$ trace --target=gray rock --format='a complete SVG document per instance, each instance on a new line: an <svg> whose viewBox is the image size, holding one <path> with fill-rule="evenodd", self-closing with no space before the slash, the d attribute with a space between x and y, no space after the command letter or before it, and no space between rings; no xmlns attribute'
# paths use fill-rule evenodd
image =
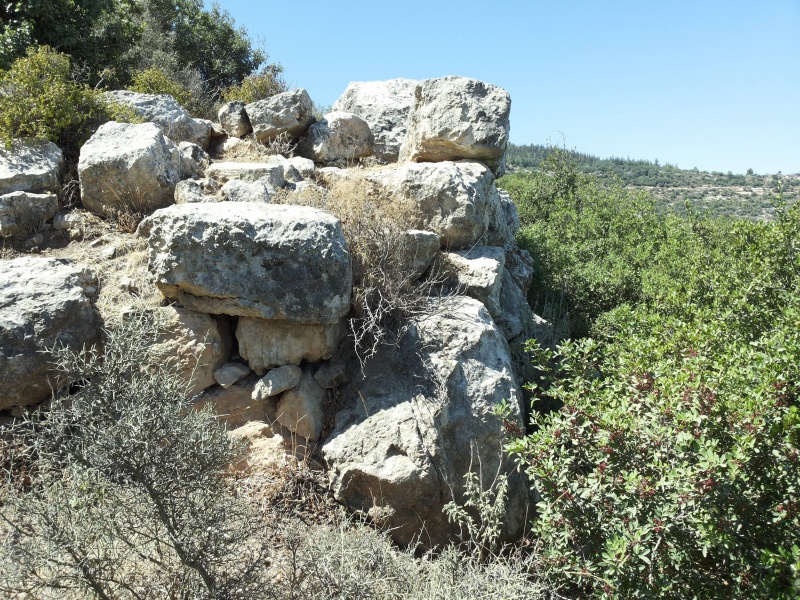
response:
<svg viewBox="0 0 800 600"><path fill-rule="evenodd" d="M49 141L29 140L14 140L10 149L0 143L0 196L16 191L25 191L37 193L51 192L56 194L60 193L60 182L65 166L63 153L56 145Z"/></svg>
<svg viewBox="0 0 800 600"><path fill-rule="evenodd" d="M314 122L312 101L305 89L297 89L277 94L267 99L245 105L245 110L252 126L254 135L260 142L271 142L283 133L294 139L306 132L310 125Z"/></svg>
<svg viewBox="0 0 800 600"><path fill-rule="evenodd" d="M504 157L509 138L511 101L509 94L501 88L469 78L450 76L442 78L423 80L415 88L415 99L407 121L408 131L400 151L399 161L430 162L465 159L478 160L487 164L498 177L503 174L505 165Z"/></svg>
<svg viewBox="0 0 800 600"><path fill-rule="evenodd" d="M298 153L316 163L348 165L360 159L373 154L374 137L366 121L351 113L343 112L332 112L325 115L323 119L311 125L303 140L298 147Z"/></svg>
<svg viewBox="0 0 800 600"><path fill-rule="evenodd" d="M68 230L79 229L83 224L84 220L82 214L75 212L68 213L59 213L54 216L53 221L53 228L56 230Z"/></svg>
<svg viewBox="0 0 800 600"><path fill-rule="evenodd" d="M533 259L528 251L520 249L515 244L506 248L506 256L505 267L524 296L527 295L532 282L533 272Z"/></svg>
<svg viewBox="0 0 800 600"><path fill-rule="evenodd" d="M213 373L214 378L218 384L227 389L234 384L251 373L252 371L249 366L238 362L231 362L223 365Z"/></svg>
<svg viewBox="0 0 800 600"><path fill-rule="evenodd" d="M358 82L351 82L343 94L334 104L332 110L350 112L356 114L368 123L374 137L374 153L377 158L385 162L397 162L400 148L407 132L406 123L414 98L417 81L399 78L386 81Z"/></svg>
<svg viewBox="0 0 800 600"><path fill-rule="evenodd" d="M197 398L193 406L196 410L208 409L217 419L231 429L243 426L250 422L255 421L263 422L267 417L268 406L266 402L252 399L253 383L247 379L238 382L226 388L216 386L207 390Z"/></svg>
<svg viewBox="0 0 800 600"><path fill-rule="evenodd" d="M40 194L18 191L0 195L0 237L16 235L29 235L43 226L45 222L54 217L58 209L58 197L53 193Z"/></svg>
<svg viewBox="0 0 800 600"><path fill-rule="evenodd" d="M226 134L232 137L241 138L251 132L252 128L246 111L244 102L236 101L225 103L219 110L218 115L219 123Z"/></svg>
<svg viewBox="0 0 800 600"><path fill-rule="evenodd" d="M158 126L152 123L134 124L107 122L81 148L78 170L80 180L81 200L84 208L98 214L108 216L116 212L132 211L146 213L174 202L174 193L181 174L181 153L173 143L165 138Z"/></svg>
<svg viewBox="0 0 800 600"><path fill-rule="evenodd" d="M286 365L272 369L257 382L253 390L252 395L254 400L263 400L267 398L281 393L298 385L302 376L302 372L301 368L295 365Z"/></svg>
<svg viewBox="0 0 800 600"><path fill-rule="evenodd" d="M399 200L413 203L420 217L416 225L418 229L432 231L440 236L441 245L453 250L467 248L478 243L487 230L492 219L499 209L500 200L493 176L487 167L476 161L464 161L454 162L446 161L437 163L404 164L391 168L381 169L365 173L366 178L376 183Z"/></svg>
<svg viewBox="0 0 800 600"><path fill-rule="evenodd" d="M230 202L255 202L270 203L275 193L275 189L265 180L259 180L254 182L244 181L234 179L226 182L222 187L220 192L224 199Z"/></svg>
<svg viewBox="0 0 800 600"><path fill-rule="evenodd" d="M222 183L233 180L249 182L264 182L270 185L275 189L281 188L284 184L284 168L280 161L273 161L269 162L248 163L226 162L219 162L211 164L205 171L206 177L214 179Z"/></svg>
<svg viewBox="0 0 800 600"><path fill-rule="evenodd" d="M435 267L439 273L447 277L447 283L451 291L479 300L484 305L495 320L501 315L500 297L503 282L505 258L505 249L491 246L476 246L471 249L447 253L442 251L437 257Z"/></svg>
<svg viewBox="0 0 800 600"><path fill-rule="evenodd" d="M211 202L218 202L218 198L211 194L207 193L207 188L201 180L191 179L179 181L175 188L174 199L176 204Z"/></svg>
<svg viewBox="0 0 800 600"><path fill-rule="evenodd" d="M398 351L384 347L366 367L364 380L349 386L351 407L336 415L336 427L321 449L328 466L332 491L339 502L387 530L398 543L406 544L419 539L425 546L441 546L455 539L458 531L442 511L442 505L453 499L463 503L464 475L481 467L485 480L502 469L511 480L502 535L510 537L520 534L526 522L528 489L517 470L503 458L503 423L491 411L506 400L513 410L509 419L521 426L520 392L513 378L513 368L508 345L481 303L472 299L452 297L441 300L431 314L414 320Z"/></svg>
<svg viewBox="0 0 800 600"><path fill-rule="evenodd" d="M302 361L315 362L328 359L336 352L343 334L343 328L340 322L319 324L293 323L273 319L269 320L249 317L241 317L238 323L236 333L240 354L257 374L262 375L270 368L285 365L299 365Z"/></svg>
<svg viewBox="0 0 800 600"><path fill-rule="evenodd" d="M193 178L200 176L210 163L210 159L207 153L198 145L190 142L179 142L178 147L181 154L181 179Z"/></svg>
<svg viewBox="0 0 800 600"><path fill-rule="evenodd" d="M347 373L346 365L340 364L334 364L327 362L320 366L314 374L314 378L323 388L328 389L334 388L348 383L350 379Z"/></svg>
<svg viewBox="0 0 800 600"><path fill-rule="evenodd" d="M287 159L288 164L292 167L300 174L303 179L313 177L315 166L313 160L298 156L296 156L291 158Z"/></svg>
<svg viewBox="0 0 800 600"><path fill-rule="evenodd" d="M440 243L439 236L435 233L430 231L416 230L410 230L404 233L404 242L401 249L403 254L402 261L405 266L403 271L409 273L412 281L417 279L423 275L429 268L440 247Z"/></svg>
<svg viewBox="0 0 800 600"><path fill-rule="evenodd" d="M174 306L158 308L158 315L163 332L153 350L159 359L159 363L175 369L176 374L187 386L187 394L193 397L216 383L215 372L227 362L230 356L231 342L229 331L210 315Z"/></svg>
<svg viewBox="0 0 800 600"><path fill-rule="evenodd" d="M504 189L498 189L498 197L499 201L495 215L491 216L485 242L486 245L497 246L505 246L509 247L515 244L515 236L521 225L518 210L510 195Z"/></svg>
<svg viewBox="0 0 800 600"><path fill-rule="evenodd" d="M160 95L142 93L125 90L104 92L107 98L117 103L129 106L140 117L161 127L165 136L176 143L185 141L197 144L204 149L208 149L212 132L212 127L209 121L192 118L189 114L172 96L164 94Z"/></svg>
<svg viewBox="0 0 800 600"><path fill-rule="evenodd" d="M97 276L86 266L64 259L23 257L5 261L0 276L0 399L0 410L14 406L37 404L51 395L51 386L57 387L49 351L58 344L77 352L99 342L101 323L93 305L98 293Z"/></svg>
<svg viewBox="0 0 800 600"><path fill-rule="evenodd" d="M277 421L294 433L310 441L317 441L321 435L323 424L323 403L326 397L326 392L314 378L311 370L305 369L297 386L283 393L277 405Z"/></svg>
<svg viewBox="0 0 800 600"><path fill-rule="evenodd" d="M341 225L333 215L308 207L251 203L226 202L175 205L157 212L140 223L139 234L148 237L149 268L163 294L189 308L213 314L225 314L284 320L296 323L335 323L348 312L352 282L350 259Z"/></svg>
<svg viewBox="0 0 800 600"><path fill-rule="evenodd" d="M507 340L511 340L524 333L527 339L534 337L535 317L526 299L524 294L508 271L504 270L502 278L502 286L499 298L499 310L493 317Z"/></svg>

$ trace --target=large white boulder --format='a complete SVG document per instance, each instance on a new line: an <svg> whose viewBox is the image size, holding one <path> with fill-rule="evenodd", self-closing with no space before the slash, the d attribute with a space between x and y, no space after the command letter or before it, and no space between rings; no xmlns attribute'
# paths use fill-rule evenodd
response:
<svg viewBox="0 0 800 600"><path fill-rule="evenodd" d="M358 116L347 112L332 112L324 115L323 119L312 124L298 148L298 153L316 163L348 165L373 154L374 137L367 122Z"/></svg>
<svg viewBox="0 0 800 600"><path fill-rule="evenodd" d="M29 235L38 229L47 221L54 217L58 209L58 197L53 193L40 194L18 191L0 195L0 237L16 235Z"/></svg>
<svg viewBox="0 0 800 600"><path fill-rule="evenodd" d="M511 408L510 421L519 427L522 423L521 393L515 382L509 347L480 301L458 296L440 300L429 315L415 319L398 348L385 348L366 366L364 379L345 388L352 406L337 414L335 428L321 449L328 466L332 491L339 502L385 529L402 545L418 540L427 546L440 546L456 539L458 527L449 522L441 507L452 499L463 504L464 475L481 468L486 485L499 470L508 473L510 485L502 534L510 536L520 533L529 517L526 510L528 490L522 477L502 455L504 423L492 411L505 401Z"/></svg>
<svg viewBox="0 0 800 600"><path fill-rule="evenodd" d="M150 122L158 124L168 138L176 143L185 141L197 144L205 150L208 149L212 131L211 124L207 120L193 118L172 96L164 94L148 94L125 90L105 92L106 97L115 102L128 106L140 117Z"/></svg>
<svg viewBox="0 0 800 600"><path fill-rule="evenodd" d="M314 121L313 110L313 103L306 90L301 88L277 94L268 98L245 105L245 110L252 126L254 135L261 142L271 142L279 136L285 134L291 138L295 138L305 133Z"/></svg>
<svg viewBox="0 0 800 600"><path fill-rule="evenodd" d="M447 161L436 163L408 163L365 173L365 177L382 187L389 194L395 196L398 200L412 203L419 217L415 226L419 229L432 231L439 235L442 246L452 249L461 249L470 247L481 240L499 209L500 200L492 173L484 164L474 161Z"/></svg>
<svg viewBox="0 0 800 600"><path fill-rule="evenodd" d="M175 185L180 181L182 156L176 145L165 137L159 127L152 123L133 124L109 122L102 125L81 149L78 167L82 205L89 211L106 216L119 212L129 211L146 213L174 202Z"/></svg>
<svg viewBox="0 0 800 600"><path fill-rule="evenodd" d="M101 324L93 305L98 293L97 276L86 266L64 259L22 257L3 262L3 268L0 272L0 383L0 409L38 403L51 396L51 386L56 387L50 351L58 344L77 352L94 344L99 340Z"/></svg>
<svg viewBox="0 0 800 600"><path fill-rule="evenodd" d="M156 212L140 224L139 233L148 237L149 268L162 294L190 309L213 314L227 314L289 321L295 323L335 323L348 312L352 282L350 258L341 225L333 215L310 207L241 202L176 204Z"/></svg>
<svg viewBox="0 0 800 600"><path fill-rule="evenodd" d="M9 149L0 143L0 196L17 191L25 191L37 193L49 192L58 194L60 190L60 182L65 166L63 152L53 143L48 141L32 140L14 140Z"/></svg>
<svg viewBox="0 0 800 600"><path fill-rule="evenodd" d="M463 77L450 76L441 78L423 80L416 86L414 102L407 121L408 132L401 147L399 161L430 162L465 159L480 160L490 167L496 176L502 175L505 168L505 153L509 139L511 99L508 93L501 88L473 79Z"/></svg>
<svg viewBox="0 0 800 600"><path fill-rule="evenodd" d="M414 101L414 94L418 82L414 80L399 78L386 81L358 82L351 82L342 95L333 105L332 110L354 113L367 122L374 136L374 153L377 158L385 162L396 162L407 131L406 124L409 112Z"/></svg>

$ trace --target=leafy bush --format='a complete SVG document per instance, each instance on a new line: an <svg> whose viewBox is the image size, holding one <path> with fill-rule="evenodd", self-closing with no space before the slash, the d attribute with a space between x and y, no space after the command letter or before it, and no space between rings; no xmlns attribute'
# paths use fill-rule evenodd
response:
<svg viewBox="0 0 800 600"><path fill-rule="evenodd" d="M102 355L95 349L81 355L57 350L56 361L67 383L72 381L74 393L62 392L53 398L51 406L35 412L31 420L3 428L0 466L3 482L0 521L4 543L0 549L0 588L9 595L25 593L32 597L52 597L69 591L105 597L263 598L263 536L249 508L236 498L224 473L241 449L208 412L193 411L181 379L172 369L159 365L151 347L159 340L159 326L145 317L136 317L109 332Z"/></svg>
<svg viewBox="0 0 800 600"><path fill-rule="evenodd" d="M78 145L101 123L112 119L121 120L135 120L131 111L104 101L100 93L71 80L69 57L45 46L37 48L30 48L26 56L15 61L10 70L0 74L0 140L8 147L14 138L34 138L51 140L67 151L71 150L76 153Z"/></svg>
<svg viewBox="0 0 800 600"><path fill-rule="evenodd" d="M543 545L543 557L557 572L558 579L582 596L705 598L796 597L800 590L800 394L797 366L800 362L800 292L800 211L792 209L771 224L717 222L693 217L668 221L663 240L647 268L640 271L640 305L622 305L600 316L593 329L599 338L565 343L554 353L534 347L543 376L535 394L564 404L559 412L534 415L534 433L509 443L540 494L539 515L533 526Z"/></svg>
<svg viewBox="0 0 800 600"><path fill-rule="evenodd" d="M189 106L192 101L192 94L179 83L169 78L164 71L156 67L152 67L145 70L136 72L134 76L132 84L127 88L133 91L150 94L166 94L171 96L180 104L185 107Z"/></svg>
<svg viewBox="0 0 800 600"><path fill-rule="evenodd" d="M259 72L245 77L241 83L232 85L224 89L221 94L221 99L225 102L238 101L249 103L268 98L276 94L287 91L288 87L282 77L283 67L278 64L270 64Z"/></svg>

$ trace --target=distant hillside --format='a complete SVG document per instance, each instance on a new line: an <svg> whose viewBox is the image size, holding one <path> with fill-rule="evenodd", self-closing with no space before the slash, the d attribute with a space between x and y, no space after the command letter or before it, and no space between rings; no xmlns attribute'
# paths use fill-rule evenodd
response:
<svg viewBox="0 0 800 600"><path fill-rule="evenodd" d="M647 190L652 195L660 209L685 212L685 201L689 201L692 209L701 212L707 210L715 214L758 220L771 218L774 211L773 203L781 187L784 200L789 205L800 199L800 174L786 175L758 175L749 170L747 174L738 174L682 169L668 163L662 165L658 161L634 160L615 157L603 159L573 150L569 152L582 172L594 175L602 181L611 181L617 178L627 187ZM551 146L509 144L507 159L510 170L536 168L552 150Z"/></svg>

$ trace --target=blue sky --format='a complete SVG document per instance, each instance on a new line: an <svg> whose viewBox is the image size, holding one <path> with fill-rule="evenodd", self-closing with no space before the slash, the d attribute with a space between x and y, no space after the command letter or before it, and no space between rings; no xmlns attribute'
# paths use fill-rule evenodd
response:
<svg viewBox="0 0 800 600"><path fill-rule="evenodd" d="M602 156L656 159L686 168L741 173L752 167L757 173L800 173L800 0L723 1L703 0L666 2L599 0L458 1L408 0L401 3L356 0L253 3L245 0L221 0L221 4L254 39L262 38L271 61L280 62L292 87L305 87L316 102L330 106L351 81L383 80L398 77L421 79L452 74L473 77L505 88L512 96L511 141L515 143L551 143Z"/></svg>

